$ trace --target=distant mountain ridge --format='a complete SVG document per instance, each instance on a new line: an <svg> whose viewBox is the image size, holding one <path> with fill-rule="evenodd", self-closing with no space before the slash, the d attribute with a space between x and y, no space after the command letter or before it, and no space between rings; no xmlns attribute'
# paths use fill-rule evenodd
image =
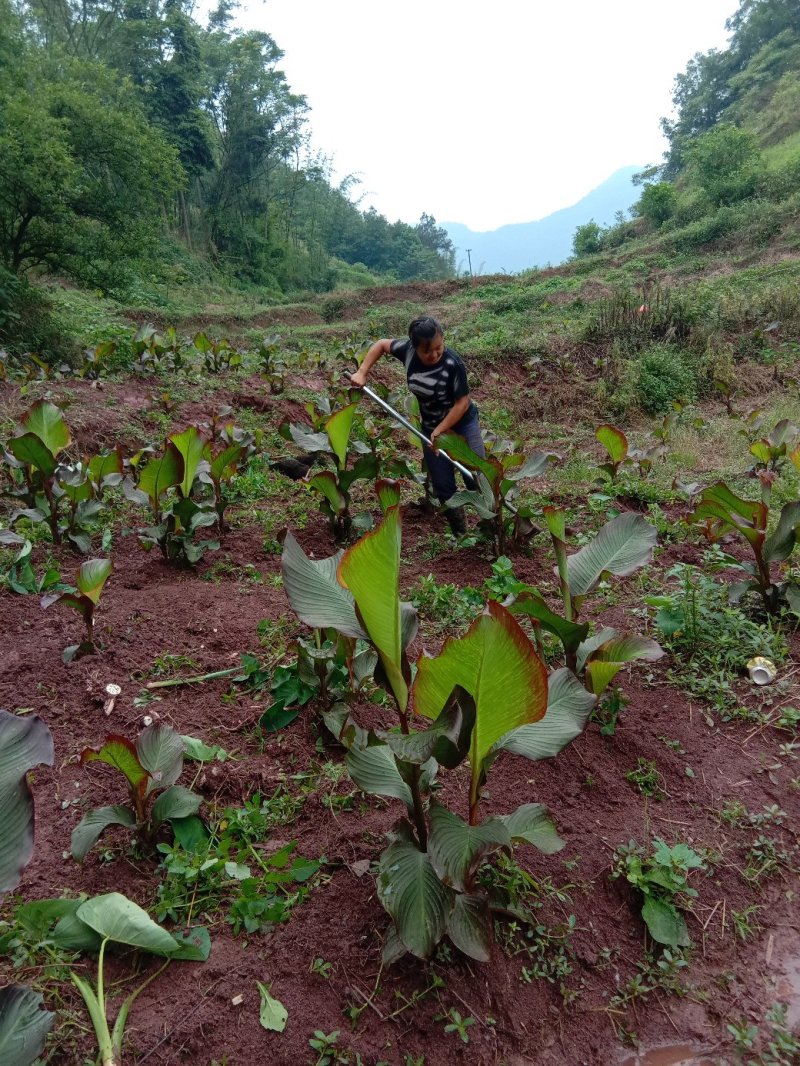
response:
<svg viewBox="0 0 800 1066"><path fill-rule="evenodd" d="M575 229L592 219L602 227L612 224L616 212L627 210L639 198L641 190L632 184L632 176L642 170L644 166L626 166L618 170L574 205L561 209L537 221L505 225L493 231L477 232L458 222L442 223L457 250L456 261L461 272L468 270L467 249L470 249L473 273L482 274L505 272L513 273L538 266L557 265L565 261L572 253L572 242Z"/></svg>

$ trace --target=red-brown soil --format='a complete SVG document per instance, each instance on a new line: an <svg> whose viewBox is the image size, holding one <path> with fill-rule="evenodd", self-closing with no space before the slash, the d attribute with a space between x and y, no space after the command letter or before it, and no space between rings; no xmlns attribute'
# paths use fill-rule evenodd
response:
<svg viewBox="0 0 800 1066"><path fill-rule="evenodd" d="M378 858L381 838L401 812L396 802L355 804L353 810L331 810L321 789L308 795L297 821L275 832L275 846L297 839L299 855L327 858L319 883L286 923L269 932L235 937L221 915L211 914L212 953L206 964L173 963L137 1000L128 1023L125 1063L247 1066L316 1062L309 1040L316 1030L339 1030L344 1062L509 1064L610 1064L636 1061L616 1036L607 1002L635 973L644 956L645 931L631 891L608 877L617 845L656 836L713 850L719 857L710 870L692 879L700 894L687 921L694 946L682 998L659 990L614 1019L650 1048L676 1044L714 1064L733 1061L727 1022L745 1017L758 1023L776 999L789 1001L795 1023L800 1012L798 877L786 870L753 886L740 873L753 835L721 824L720 807L738 798L753 812L775 803L788 813L787 825L768 829L784 848L795 848L798 811L797 764L776 754L787 736L741 723L724 724L665 681L667 658L653 668L641 664L622 676L628 704L614 737L602 737L595 723L556 759L535 764L507 754L492 769L483 810L502 813L530 800L547 804L567 845L553 857L520 847L516 858L537 880L564 887L561 902L549 895L540 911L542 926L560 927L574 914L566 1003L555 983L521 977L525 956L510 957L498 945L489 964L477 965L456 952L430 965L408 957L391 969L381 968L381 942L388 923L365 864ZM24 900L75 892L123 891L146 907L153 903L158 877L155 861L135 860L124 851L124 837L108 837L117 847L111 863L95 848L81 867L66 855L72 830L87 807L124 799L110 773L76 764L79 752L111 731L135 735L145 713L155 713L179 730L222 745L236 758L205 772L200 787L208 801L231 805L291 783L291 774L343 756L327 735L313 704L291 725L262 744L253 728L264 705L245 696L223 703L226 681L160 690L161 699L144 710L133 705L156 658L165 654L190 656L204 672L235 665L241 652L258 650L257 623L292 617L283 591L265 580L279 571L279 558L264 551L262 530L233 508L234 529L194 572L176 570L142 549L121 523L112 540L114 571L98 611L99 653L64 666L60 651L79 637L77 616L55 607L43 613L36 597L1 591L0 706L40 714L55 736L56 763L33 774L37 811L36 849L19 891ZM407 508L404 523L402 587L431 572L439 581L479 586L491 571L485 548L447 549L442 519ZM123 446L134 447L146 387L134 381L93 390L88 385L64 386L75 398L68 414L82 452L120 439L114 428L127 421L133 427ZM221 401L263 411L272 421L289 402L260 394L255 380L174 412L174 425L209 416ZM51 1063L73 1066L94 1052L90 1033L64 1026L56 1036ZM625 777L640 757L656 760L667 794L661 802L647 801ZM284 1034L268 1033L259 1025L257 981L265 982L290 1011ZM637 595L631 580L614 586L622 594L597 620L640 629ZM531 557L514 555L517 576L552 589L552 558L540 548ZM655 561L658 570L701 557L699 544L670 543ZM321 519L313 518L298 539L318 556L334 550ZM731 914L757 903L759 931L745 942L736 938ZM787 664L773 707L799 705L796 667ZM464 814L467 770L446 775L445 797ZM87 1020L75 991L64 985L48 1005ZM466 1045L440 1019L452 1008L474 1019ZM109 718L102 711L102 688L111 681L123 689ZM237 580L237 569L251 563L266 578L261 584ZM64 547L55 551L66 577L80 561ZM414 651L435 651L437 642L424 627ZM742 702L755 706L764 695L741 681ZM112 963L112 977L133 980L125 960ZM342 1012L349 1005L364 1007L353 1030ZM329 978L310 971L316 958L332 963ZM206 581L221 556L229 569ZM431 557L431 532L441 536L440 552ZM7 393L8 409L21 410L23 400ZM97 395L116 397L117 407L98 404ZM800 643L794 635L792 662L800 663ZM681 742L681 755L660 738ZM334 789L354 791L346 777ZM0 979L13 976L3 959ZM39 565L48 545L34 550ZM12 977L35 980L34 971Z"/></svg>

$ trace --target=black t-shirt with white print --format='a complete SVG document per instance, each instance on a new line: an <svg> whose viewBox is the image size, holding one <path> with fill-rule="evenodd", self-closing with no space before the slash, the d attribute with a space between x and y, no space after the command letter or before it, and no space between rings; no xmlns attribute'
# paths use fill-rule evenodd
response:
<svg viewBox="0 0 800 1066"><path fill-rule="evenodd" d="M436 427L452 408L456 401L469 394L466 369L461 359L455 351L446 347L439 362L432 366L426 365L418 356L410 339L396 339L391 342L390 354L404 363L409 388L418 400L423 427L429 431ZM468 417L476 410L473 403L463 417Z"/></svg>

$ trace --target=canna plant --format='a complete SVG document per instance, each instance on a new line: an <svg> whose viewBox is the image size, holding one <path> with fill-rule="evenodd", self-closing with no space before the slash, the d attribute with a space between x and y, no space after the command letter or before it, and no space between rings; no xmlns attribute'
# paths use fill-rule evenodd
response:
<svg viewBox="0 0 800 1066"><path fill-rule="evenodd" d="M58 501L60 493L57 486L58 456L71 444L71 433L60 409L47 401L40 399L23 416L14 436L7 443L6 460L14 473L17 486L15 494L23 498L27 506L11 515L12 524L19 516L48 522L54 544L61 543Z"/></svg>
<svg viewBox="0 0 800 1066"><path fill-rule="evenodd" d="M327 519L335 541L340 542L348 536L355 522L350 510L350 489L357 480L374 480L378 474L378 458L369 446L358 440L350 441L358 403L353 402L331 414L323 423L323 431L309 433L301 427L285 422L278 428L283 438L292 440L307 453L328 455L332 460L333 468L324 470L308 478L308 486L321 496L320 506ZM371 520L368 514L355 520L362 528ZM353 461L355 453L359 457Z"/></svg>
<svg viewBox="0 0 800 1066"><path fill-rule="evenodd" d="M199 479L211 484L214 496L214 503L219 531L223 533L228 529L224 514L226 505L225 486L230 483L255 450L255 440L254 436L231 424L227 424L214 433L213 439L207 440L203 447L203 458L207 467L198 470Z"/></svg>
<svg viewBox="0 0 800 1066"><path fill-rule="evenodd" d="M599 468L604 471L613 484L616 480L621 468L630 464L629 449L629 442L623 431L610 424L603 424L596 429L595 434L596 439L602 444L609 456L608 462L599 463Z"/></svg>
<svg viewBox="0 0 800 1066"><path fill-rule="evenodd" d="M636 466L639 475L643 477L650 473L654 461L665 454L666 448L663 442L640 448L632 448L625 433L617 427L604 423L595 430L595 437L604 446L609 457L608 461L599 464L600 469L605 473L611 483L615 482L621 470Z"/></svg>
<svg viewBox="0 0 800 1066"><path fill-rule="evenodd" d="M217 340L209 338L204 332L198 332L193 339L193 344L196 350L202 355L204 368L208 373L217 373L240 366L242 361L241 355L230 343L226 338Z"/></svg>
<svg viewBox="0 0 800 1066"><path fill-rule="evenodd" d="M777 423L770 433L765 437L751 441L749 450L755 461L748 472L752 476L758 478L761 488L761 498L763 503L769 506L771 499L772 485L788 459L800 470L800 446L798 442L800 431L796 425L785 418Z"/></svg>
<svg viewBox="0 0 800 1066"><path fill-rule="evenodd" d="M218 550L219 540L194 541L196 531L215 525L218 521L218 512L214 507L196 503L192 497L196 479L208 472L210 464L204 457L209 440L197 426L190 426L184 431L172 434L167 438L162 456L152 456L140 470L138 462L133 465L137 476L136 485L128 478L123 484L123 491L132 502L150 507L155 525L139 530L139 542L147 549L157 546L166 560L194 566L208 550Z"/></svg>
<svg viewBox="0 0 800 1066"><path fill-rule="evenodd" d="M132 346L140 370L156 371L164 368L180 369L183 365L183 355L181 342L174 327L169 327L160 335L152 324L146 323L139 328L133 338Z"/></svg>
<svg viewBox="0 0 800 1066"><path fill-rule="evenodd" d="M518 483L525 478L539 477L543 475L552 461L558 458L556 453L535 451L528 457L518 453L497 452L484 459L476 455L463 438L453 432L438 438L442 449L454 459L476 472L475 487L456 492L447 502L448 507L472 506L482 520L490 526L497 556L505 554L508 538L519 540L534 531L529 510L514 505Z"/></svg>
<svg viewBox="0 0 800 1066"><path fill-rule="evenodd" d="M583 676L588 690L596 696L600 696L625 664L637 660L656 661L665 653L653 639L634 634L620 634L612 627L603 627L591 636L588 624L577 621L586 596L608 575L627 576L651 561L657 535L656 530L640 515L628 513L619 516L606 524L590 542L571 556L567 555L565 512L554 507L545 507L544 514L555 553L564 615L555 614L536 589L530 586L518 590L504 602L513 615L527 615L534 624L555 635L563 646L566 666L572 672Z"/></svg>
<svg viewBox="0 0 800 1066"><path fill-rule="evenodd" d="M718 482L702 492L688 521L698 525L707 539L713 543L730 533L737 533L746 540L753 554L753 561L741 561L731 556L726 556L727 564L743 571L748 575L746 579L731 586L729 595L732 603L737 603L749 592L757 593L767 614L777 614L784 602L794 614L800 616L800 583L790 578L773 582L772 564L787 562L800 538L800 501L789 502L782 509L773 533L766 535L770 516L768 504L764 500L750 501L740 498L723 482Z"/></svg>
<svg viewBox="0 0 800 1066"><path fill-rule="evenodd" d="M151 850L157 833L165 824L185 826L188 819L195 819L202 800L200 796L176 783L182 771L185 742L182 736L166 724L156 723L145 728L135 742L115 734L109 735L99 749L85 748L80 757L81 765L91 762L102 762L117 769L124 777L128 786L129 804L99 807L88 812L72 832L71 849L74 858L81 862L108 826L119 825L133 830L142 850Z"/></svg>
<svg viewBox="0 0 800 1066"><path fill-rule="evenodd" d="M0 709L0 823L4 827L0 837L0 898L19 884L23 869L31 859L34 841L34 802L27 774L40 765L52 765L54 757L53 739L47 727L38 715L20 717ZM0 1061L12 1063L16 1066L30 1066L42 1053L46 1036L52 1027L56 1015L40 1009L43 1001L41 994L22 984L8 984L0 988Z"/></svg>
<svg viewBox="0 0 800 1066"><path fill-rule="evenodd" d="M70 587L62 584L60 571L51 564L38 578L33 567L32 560L33 547L31 541L11 531L4 530L0 532L0 546L16 547L18 550L6 572L0 574L0 582L19 595L40 594L56 591L65 591Z"/></svg>
<svg viewBox="0 0 800 1066"><path fill-rule="evenodd" d="M284 391L286 366L280 357L281 347L281 338L278 334L265 336L261 342L256 354L259 364L259 373L267 382L273 395Z"/></svg>
<svg viewBox="0 0 800 1066"><path fill-rule="evenodd" d="M402 801L407 813L395 827L379 863L378 894L393 923L383 954L389 962L408 952L428 958L445 935L464 953L480 961L488 960L492 941L492 900L479 886L476 873L490 855L524 841L550 853L563 846L543 806L526 803L510 814L481 818L480 802L490 765L507 749L534 759L552 756L581 731L595 701L565 669L550 678L520 626L503 606L492 601L461 639L447 641L439 657L420 659L414 683L407 651L416 631L416 612L400 602L398 585L401 542L400 508L391 502L379 527L342 554L316 562L294 552L290 566L284 566L284 583L294 610L306 624L330 626L347 635L367 639L379 659L374 677L395 700L399 729L366 731L353 720L345 703L334 707L324 719L348 750L346 764L353 781L365 792ZM468 821L431 796L440 770L455 768L469 759ZM412 728L411 708L431 723L422 731Z"/></svg>
<svg viewBox="0 0 800 1066"><path fill-rule="evenodd" d="M60 544L65 538L80 551L87 553L91 550L90 529L92 521L101 510L103 489L121 482L123 463L119 448L81 462L67 463L62 461L62 454L72 441L70 431L59 408L45 401L39 401L24 415L15 435L8 443L5 458L11 468L16 487L11 492L22 499L27 505L11 514L12 523L21 518L48 524L54 543Z"/></svg>
<svg viewBox="0 0 800 1066"><path fill-rule="evenodd" d="M80 644L68 646L61 654L65 663L95 652L94 631L95 612L104 586L112 571L112 562L107 559L92 559L84 562L76 573L76 590L49 593L42 598L42 607L47 608L55 604L71 607L83 618L86 627L84 639Z"/></svg>
<svg viewBox="0 0 800 1066"><path fill-rule="evenodd" d="M170 962L180 960L202 962L208 958L211 946L208 931L202 927L195 927L173 934L152 920L147 912L121 893L112 892L90 898L37 900L20 905L14 913L15 924L37 943L66 952L98 955L95 985L72 964L69 971L71 979L83 999L94 1030L101 1066L120 1066L125 1030L130 1011L139 994L164 971ZM110 998L105 978L105 953L116 948L132 948L140 952L165 959L163 965L138 984L125 998L119 1006L113 1028L109 1026Z"/></svg>
<svg viewBox="0 0 800 1066"><path fill-rule="evenodd" d="M105 341L83 350L81 363L76 372L78 377L83 379L94 380L101 378L108 372L110 359L116 352L118 344L114 341Z"/></svg>

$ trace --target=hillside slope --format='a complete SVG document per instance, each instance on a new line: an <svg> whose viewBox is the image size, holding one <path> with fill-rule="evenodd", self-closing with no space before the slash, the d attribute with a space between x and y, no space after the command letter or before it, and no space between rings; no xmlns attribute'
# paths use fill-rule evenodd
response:
<svg viewBox="0 0 800 1066"><path fill-rule="evenodd" d="M492 231L477 232L458 222L444 222L443 226L456 248L456 260L461 271L468 269L466 249L470 248L474 273L481 274L516 272L534 267L564 262L572 252L572 239L576 226L592 217L600 226L610 225L618 211L625 211L637 199L638 193L631 179L642 167L626 166L618 170L574 205L559 210L536 221L506 225Z"/></svg>

